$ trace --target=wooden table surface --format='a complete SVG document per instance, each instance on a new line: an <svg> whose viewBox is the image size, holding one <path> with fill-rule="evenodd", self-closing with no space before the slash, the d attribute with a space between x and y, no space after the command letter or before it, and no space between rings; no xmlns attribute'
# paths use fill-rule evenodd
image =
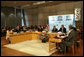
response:
<svg viewBox="0 0 84 57"><path fill-rule="evenodd" d="M21 33L18 33L10 34L10 38L9 39L11 40L11 44L20 42L28 40L39 40L40 34L43 32L25 32ZM56 35L60 35L64 33L47 33L49 36L49 38L52 38L56 36Z"/></svg>

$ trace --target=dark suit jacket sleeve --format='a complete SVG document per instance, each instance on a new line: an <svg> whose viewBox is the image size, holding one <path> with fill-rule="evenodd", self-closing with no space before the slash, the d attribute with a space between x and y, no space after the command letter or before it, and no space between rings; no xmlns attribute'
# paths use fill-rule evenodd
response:
<svg viewBox="0 0 84 57"><path fill-rule="evenodd" d="M53 28L52 31L53 33Z"/></svg>
<svg viewBox="0 0 84 57"><path fill-rule="evenodd" d="M61 31L61 28L58 30Z"/></svg>
<svg viewBox="0 0 84 57"><path fill-rule="evenodd" d="M66 33L66 28L64 28L64 33Z"/></svg>
<svg viewBox="0 0 84 57"><path fill-rule="evenodd" d="M58 32L58 29L56 27L56 32Z"/></svg>

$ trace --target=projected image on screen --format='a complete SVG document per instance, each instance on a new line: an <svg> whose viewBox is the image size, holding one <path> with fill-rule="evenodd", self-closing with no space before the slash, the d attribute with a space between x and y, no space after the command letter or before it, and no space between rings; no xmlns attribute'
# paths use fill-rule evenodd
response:
<svg viewBox="0 0 84 57"><path fill-rule="evenodd" d="M62 21L62 16L58 16L58 17L57 21Z"/></svg>
<svg viewBox="0 0 84 57"><path fill-rule="evenodd" d="M61 25L65 25L64 26L66 29L68 33L69 30L68 26L71 25L75 26L73 19L74 21L74 14L68 14L66 15L58 15L48 16L49 22L49 31L52 31L53 27L53 26L57 26L55 27L59 30L61 26Z"/></svg>

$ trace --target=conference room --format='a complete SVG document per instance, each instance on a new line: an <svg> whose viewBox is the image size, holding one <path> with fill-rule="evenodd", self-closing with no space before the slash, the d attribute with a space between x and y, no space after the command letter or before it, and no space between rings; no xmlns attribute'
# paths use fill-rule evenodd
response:
<svg viewBox="0 0 84 57"><path fill-rule="evenodd" d="M1 56L83 56L83 1L1 1Z"/></svg>

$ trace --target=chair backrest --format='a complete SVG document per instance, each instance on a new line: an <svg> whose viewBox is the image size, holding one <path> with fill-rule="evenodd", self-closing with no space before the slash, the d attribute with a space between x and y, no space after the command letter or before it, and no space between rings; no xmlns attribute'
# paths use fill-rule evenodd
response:
<svg viewBox="0 0 84 57"><path fill-rule="evenodd" d="M77 40L81 39L80 38L80 35L77 30Z"/></svg>

